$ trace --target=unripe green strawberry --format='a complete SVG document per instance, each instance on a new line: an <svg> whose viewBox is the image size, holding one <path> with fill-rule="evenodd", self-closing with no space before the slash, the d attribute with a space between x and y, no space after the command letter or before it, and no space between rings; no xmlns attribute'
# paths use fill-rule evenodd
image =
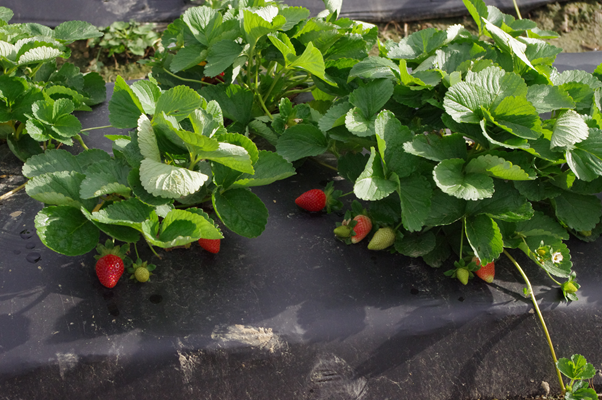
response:
<svg viewBox="0 0 602 400"><path fill-rule="evenodd" d="M466 285L468 282L470 274L467 268L458 268L456 272L456 276L459 281L464 285Z"/></svg>
<svg viewBox="0 0 602 400"><path fill-rule="evenodd" d="M136 263L134 263L132 267L127 270L132 274L129 279L135 279L139 282L144 283L149 281L151 275L154 275L150 272L156 268L156 266L152 264L148 264L148 262L144 261L143 263L141 259L137 259Z"/></svg>
<svg viewBox="0 0 602 400"><path fill-rule="evenodd" d="M561 284L562 291L569 294L573 293L575 293L579 290L578 289L574 284L572 281L567 281Z"/></svg>
<svg viewBox="0 0 602 400"><path fill-rule="evenodd" d="M368 250L383 250L387 248L392 245L395 241L395 230L390 227L383 227L378 230L374 235L368 245Z"/></svg>
<svg viewBox="0 0 602 400"><path fill-rule="evenodd" d="M345 225L342 225L334 229L334 233L337 237L342 238L347 238L351 236L351 232L352 230L349 226Z"/></svg>
<svg viewBox="0 0 602 400"><path fill-rule="evenodd" d="M136 268L134 273L136 280L143 283L148 281L150 277L150 273L147 268L143 267L140 267Z"/></svg>

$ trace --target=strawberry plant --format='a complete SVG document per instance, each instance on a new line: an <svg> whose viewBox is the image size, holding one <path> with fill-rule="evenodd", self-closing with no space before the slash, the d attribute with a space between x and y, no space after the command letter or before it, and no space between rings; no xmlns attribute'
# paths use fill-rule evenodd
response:
<svg viewBox="0 0 602 400"><path fill-rule="evenodd" d="M554 360L554 350L527 276L509 251L521 250L558 285L567 299L576 300L577 285L566 241L570 234L591 242L602 234L602 204L596 196L602 189L602 152L599 144L602 139L602 65L592 74L582 71L558 72L552 64L562 50L544 41L557 34L538 29L533 21L516 19L479 0L463 0L478 26L478 34L473 34L458 24L445 31L429 28L409 35L398 42L379 43L379 56L353 62L343 76L346 86L321 86L323 92L336 97L307 105L312 110L303 113L317 131L297 132L299 124L288 127L277 140L276 149L286 160L293 161L328 151L338 158L338 173L353 183L356 197L367 202L368 214L376 227L386 227L396 232L391 251L412 257L421 257L430 266L438 268L453 257L455 266L445 274L465 284L482 268L472 259L477 257L482 265L489 265L504 253L518 269L528 286L526 293L532 300L547 337ZM350 237L344 224L334 230L337 237ZM281 106L281 115L294 114L298 106L285 112Z"/></svg>
<svg viewBox="0 0 602 400"><path fill-rule="evenodd" d="M377 40L377 28L373 25L345 19L337 20L342 2L324 1L328 9L314 18L309 18L310 11L302 7L290 7L280 3L258 0L245 2L223 1L189 9L177 20L168 26L162 37L163 52L157 53L153 63L153 74L163 88L186 84L198 90L208 100L217 100L230 123L228 129L240 133L250 132L274 142L278 135L265 124L273 119L272 113L277 112L281 100L303 92L313 92L316 99L331 98L320 89L329 88L344 90L348 87L344 74L357 61L365 58ZM284 115L281 110L279 121L281 127L294 125L296 117L290 114ZM223 84L213 85L202 79L215 76L225 73Z"/></svg>
<svg viewBox="0 0 602 400"><path fill-rule="evenodd" d="M91 110L90 106L100 103L105 100L106 92L104 80L97 73L82 74L72 63L65 63L58 67L57 59L70 57L70 49L66 46L76 40L98 37L102 35L93 25L82 21L67 21L52 29L35 23L9 24L13 14L9 9L0 6L0 139L6 139L11 150L23 162L32 155L41 153L45 149L63 145L72 145L74 138L83 144L80 135L82 129L80 121L71 113L76 110Z"/></svg>
<svg viewBox="0 0 602 400"><path fill-rule="evenodd" d="M23 174L30 179L26 187L28 195L46 204L35 218L36 229L43 243L52 250L67 255L85 254L96 246L102 232L119 241L136 244L141 238L151 247L169 248L184 245L200 239L223 239L221 229L201 207L212 208L217 218L230 230L245 237L257 237L265 228L268 216L266 206L248 188L268 184L295 174L291 164L275 153L259 150L251 140L241 134L228 132L224 126L221 108L215 100L208 102L191 88L180 86L164 91L150 81L138 81L130 86L118 77L109 107L111 125L120 128L136 128L130 136L112 136L114 157L101 150L91 149L76 155L57 149L29 158L23 168Z"/></svg>

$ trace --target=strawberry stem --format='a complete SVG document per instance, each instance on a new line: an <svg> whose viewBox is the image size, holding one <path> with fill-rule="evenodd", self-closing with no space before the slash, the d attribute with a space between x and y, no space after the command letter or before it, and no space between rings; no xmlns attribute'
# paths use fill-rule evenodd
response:
<svg viewBox="0 0 602 400"><path fill-rule="evenodd" d="M537 300L535 296L530 282L527 276L515 259L504 248L503 252L510 260L515 266L525 281L527 285L528 291L537 314L541 325L544 331L550 350L552 356L554 361L554 367L555 367L559 382L562 391L562 395L565 395L566 389L562 379L562 376L557 366L557 359L551 338L545 322L542 315L537 303Z"/></svg>
<svg viewBox="0 0 602 400"><path fill-rule="evenodd" d="M460 249L460 253L459 255L461 260L463 257L463 242L465 231L466 218L464 217L462 220L462 229L461 236Z"/></svg>

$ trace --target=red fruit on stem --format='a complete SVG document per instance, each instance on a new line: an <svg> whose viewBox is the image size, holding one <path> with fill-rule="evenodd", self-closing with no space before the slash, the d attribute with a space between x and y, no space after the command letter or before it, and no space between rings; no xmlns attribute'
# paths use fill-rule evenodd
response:
<svg viewBox="0 0 602 400"><path fill-rule="evenodd" d="M96 273L99 280L102 285L108 288L113 288L117 283L119 279L122 275L124 271L124 265L123 260L119 257L113 254L109 254L99 258L96 264Z"/></svg>
<svg viewBox="0 0 602 400"><path fill-rule="evenodd" d="M304 193L297 198L295 202L298 206L307 211L314 212L318 212L324 209L325 205L326 207L327 199L326 195L323 190L317 189L313 189Z"/></svg>
<svg viewBox="0 0 602 400"><path fill-rule="evenodd" d="M353 229L355 235L351 237L351 242L355 244L359 242L365 238L372 229L372 223L369 217L365 215L358 215L353 219L357 222Z"/></svg>
<svg viewBox="0 0 602 400"><path fill-rule="evenodd" d="M221 241L220 239L199 239L198 242L201 247L205 250L209 251L211 253L216 254L220 251L220 247Z"/></svg>
<svg viewBox="0 0 602 400"><path fill-rule="evenodd" d="M495 272L495 266L494 262L490 262L490 263L484 266L481 266L480 260L476 257L474 257L473 260L477 265L482 267L474 273L483 280L488 283L490 283L494 280Z"/></svg>

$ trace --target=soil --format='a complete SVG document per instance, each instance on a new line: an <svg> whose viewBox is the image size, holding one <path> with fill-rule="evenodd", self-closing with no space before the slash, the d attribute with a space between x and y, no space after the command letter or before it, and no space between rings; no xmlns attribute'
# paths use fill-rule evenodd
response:
<svg viewBox="0 0 602 400"><path fill-rule="evenodd" d="M550 44L562 48L564 52L581 52L602 50L602 3L598 0L589 0L587 1L576 1L564 3L554 3L526 12L521 13L523 18L528 18L536 22L541 29L552 30L559 34L560 38L548 40ZM473 32L477 33L477 28L472 18L468 15L463 17L459 17L408 22L394 21L384 24L379 24L381 39L391 39L397 41L412 33L425 28L432 27L443 30L454 24L461 24Z"/></svg>

